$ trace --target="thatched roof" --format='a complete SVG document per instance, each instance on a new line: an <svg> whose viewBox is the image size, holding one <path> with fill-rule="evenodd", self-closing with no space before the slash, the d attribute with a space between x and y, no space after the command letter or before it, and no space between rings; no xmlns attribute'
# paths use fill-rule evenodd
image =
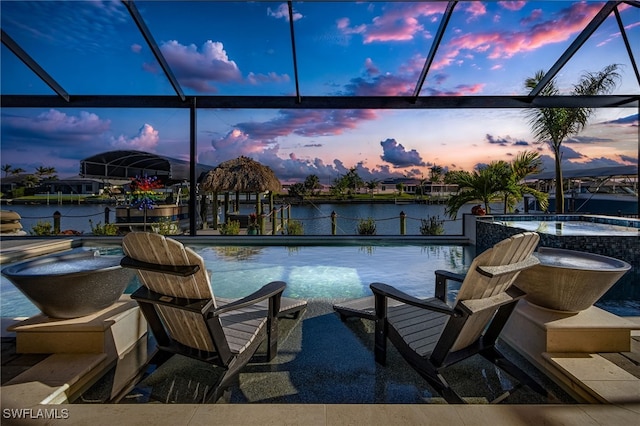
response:
<svg viewBox="0 0 640 426"><path fill-rule="evenodd" d="M205 191L214 192L239 191L240 192L259 192L272 191L276 192L281 190L281 184L272 169L248 157L241 156L241 157L224 162L219 165L213 170L208 172L202 182L202 186Z"/></svg>

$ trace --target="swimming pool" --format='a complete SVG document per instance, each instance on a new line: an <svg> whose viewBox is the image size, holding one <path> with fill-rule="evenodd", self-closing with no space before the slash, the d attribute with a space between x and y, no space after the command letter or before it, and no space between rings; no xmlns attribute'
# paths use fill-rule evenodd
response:
<svg viewBox="0 0 640 426"><path fill-rule="evenodd" d="M440 269L463 273L475 255L473 246L449 245L357 245L335 246L220 246L187 244L202 256L210 273L213 290L216 296L228 298L242 297L258 289L269 281L280 280L288 283L284 295L288 297L308 299L327 299L331 300L357 298L370 294L369 284L375 280L391 284L416 297L429 297L434 295L434 271ZM37 309L3 276L0 283L1 317L28 316L38 313ZM99 248L102 254L121 254L120 246ZM131 292L140 285L135 277L125 292ZM85 247L81 250L86 250L92 247Z"/></svg>

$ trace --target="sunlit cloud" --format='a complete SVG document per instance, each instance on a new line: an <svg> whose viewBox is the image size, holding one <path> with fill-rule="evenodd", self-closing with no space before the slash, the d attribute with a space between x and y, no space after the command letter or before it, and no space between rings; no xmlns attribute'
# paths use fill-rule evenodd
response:
<svg viewBox="0 0 640 426"><path fill-rule="evenodd" d="M160 48L168 63L181 84L200 93L218 93L218 84L241 83L255 84L288 82L290 78L285 74L281 75L274 72L264 74L249 72L245 79L236 62L230 59L228 54L224 47L223 43L210 40L206 41L200 48L193 44L186 46L175 40L171 40L162 44ZM155 63L143 63L143 70L157 73L159 69Z"/></svg>
<svg viewBox="0 0 640 426"><path fill-rule="evenodd" d="M200 92L217 92L216 88L210 83L215 82L236 82L241 80L241 73L236 63L229 58L221 42L206 41L199 50L194 44L186 46L174 40L162 44L160 48L167 61L182 84Z"/></svg>
<svg viewBox="0 0 640 426"><path fill-rule="evenodd" d="M135 43L131 45L130 48L133 53L140 53L142 50L142 46L139 44Z"/></svg>
<svg viewBox="0 0 640 426"><path fill-rule="evenodd" d="M289 22L289 12L288 7L286 3L282 3L275 9L267 8L267 15L274 18L279 19L283 19ZM293 14L293 20L294 22L298 20L303 18L302 14L294 10L292 16Z"/></svg>
<svg viewBox="0 0 640 426"><path fill-rule="evenodd" d="M112 140L111 144L114 148L145 151L155 151L159 141L159 132L149 124L145 123L139 130L136 136L130 137L122 135Z"/></svg>

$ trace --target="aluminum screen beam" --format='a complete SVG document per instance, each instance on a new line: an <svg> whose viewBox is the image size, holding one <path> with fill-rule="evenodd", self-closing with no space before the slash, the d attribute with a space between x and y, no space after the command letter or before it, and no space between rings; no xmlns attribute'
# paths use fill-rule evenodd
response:
<svg viewBox="0 0 640 426"><path fill-rule="evenodd" d="M458 1L449 1L437 31L432 45L424 66L419 77L419 79L413 93L413 97L417 100L418 97L421 91L425 80L436 54L449 21L452 15L454 8Z"/></svg>
<svg viewBox="0 0 640 426"><path fill-rule="evenodd" d="M293 12L293 8L292 1L288 1L289 24L290 26L290 34L292 50L292 55L294 71L294 75L296 92L296 99L300 104L301 100L299 86L299 79L298 74L297 59L295 39Z"/></svg>
<svg viewBox="0 0 640 426"><path fill-rule="evenodd" d="M294 96L197 96L197 109L218 108L241 109L488 109L574 107L601 108L638 108L640 101L640 93L635 95L553 96L439 96L419 97L357 96L315 96L303 97L300 101ZM69 103L54 95L2 95L0 99L0 107L5 108L64 108L68 107L81 108L190 108L195 97L189 96L184 102L174 96L100 95L70 96Z"/></svg>
<svg viewBox="0 0 640 426"><path fill-rule="evenodd" d="M616 19L628 54L636 77L638 83L640 86L640 73L636 62L633 53L626 31L619 12L617 6L614 10Z"/></svg>
<svg viewBox="0 0 640 426"><path fill-rule="evenodd" d="M10 50L29 68L42 80L63 99L68 102L69 100L69 95L37 62L12 39L5 31L0 29L1 33L0 35L3 44Z"/></svg>
<svg viewBox="0 0 640 426"><path fill-rule="evenodd" d="M621 1L608 1L584 29L539 82L537 86L530 92L529 96L538 96L542 90L556 75L560 70L580 48L612 12Z"/></svg>
<svg viewBox="0 0 640 426"><path fill-rule="evenodd" d="M136 24L165 74L179 97L183 101L185 101L185 96L176 78L159 48L156 42L135 5L133 0L122 0L122 2L129 11L132 18Z"/></svg>

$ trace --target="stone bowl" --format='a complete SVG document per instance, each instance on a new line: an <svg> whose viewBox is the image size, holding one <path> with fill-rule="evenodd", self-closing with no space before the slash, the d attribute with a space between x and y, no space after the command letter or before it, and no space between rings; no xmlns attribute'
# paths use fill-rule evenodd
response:
<svg viewBox="0 0 640 426"><path fill-rule="evenodd" d="M540 260L540 264L522 271L514 284L526 293L525 299L530 303L543 308L570 313L577 313L590 307L612 287L632 266L621 260L605 256L570 250L541 247L533 254Z"/></svg>
<svg viewBox="0 0 640 426"><path fill-rule="evenodd" d="M46 315L53 318L67 319L90 315L114 304L122 295L135 274L135 270L122 268L120 264L121 256L102 256L96 251L85 251L60 255L53 255L11 265L2 269L2 273L37 307Z"/></svg>

